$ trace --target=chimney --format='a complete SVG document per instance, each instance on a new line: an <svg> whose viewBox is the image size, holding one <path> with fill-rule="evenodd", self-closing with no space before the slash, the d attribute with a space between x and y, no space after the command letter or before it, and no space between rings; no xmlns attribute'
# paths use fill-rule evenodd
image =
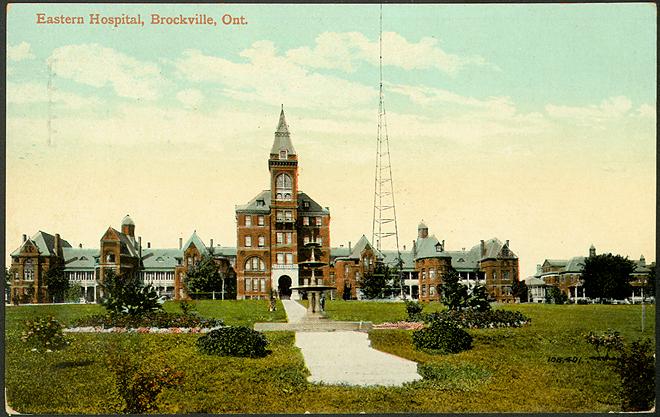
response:
<svg viewBox="0 0 660 417"><path fill-rule="evenodd" d="M506 240L505 246L509 247L509 240Z"/></svg>
<svg viewBox="0 0 660 417"><path fill-rule="evenodd" d="M82 243L79 243L78 247L81 248L83 247Z"/></svg>
<svg viewBox="0 0 660 417"><path fill-rule="evenodd" d="M480 243L481 252L481 257L485 256L485 244L484 240L481 240Z"/></svg>
<svg viewBox="0 0 660 417"><path fill-rule="evenodd" d="M151 242L147 242L147 248L151 248Z"/></svg>
<svg viewBox="0 0 660 417"><path fill-rule="evenodd" d="M179 250L183 249L182 248L182 242L183 244L182 239L180 236L179 241Z"/></svg>
<svg viewBox="0 0 660 417"><path fill-rule="evenodd" d="M28 235L24 234L22 236L22 241L25 242L26 242L27 238L27 236Z"/></svg>
<svg viewBox="0 0 660 417"><path fill-rule="evenodd" d="M60 236L57 232L54 237L54 251L57 256L59 256L61 253L61 241Z"/></svg>
<svg viewBox="0 0 660 417"><path fill-rule="evenodd" d="M348 247L349 253L353 252L351 250L351 241L348 242Z"/></svg>
<svg viewBox="0 0 660 417"><path fill-rule="evenodd" d="M142 243L141 236L138 236L138 247L141 248L142 248Z"/></svg>
<svg viewBox="0 0 660 417"><path fill-rule="evenodd" d="M403 248L404 252L406 250L406 246L404 243Z"/></svg>
<svg viewBox="0 0 660 417"><path fill-rule="evenodd" d="M210 242L210 247L213 248L214 246L214 241L211 237Z"/></svg>

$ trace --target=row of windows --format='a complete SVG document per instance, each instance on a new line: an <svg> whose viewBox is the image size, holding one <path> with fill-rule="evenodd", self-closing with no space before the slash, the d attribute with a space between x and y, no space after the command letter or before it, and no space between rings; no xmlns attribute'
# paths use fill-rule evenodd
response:
<svg viewBox="0 0 660 417"><path fill-rule="evenodd" d="M322 226L322 217L320 216L312 217L304 216L303 219L303 225L308 226L312 223L316 226Z"/></svg>
<svg viewBox="0 0 660 417"><path fill-rule="evenodd" d="M244 225L248 227L252 226L252 216L247 214L244 218ZM264 226L265 224L265 218L263 215L259 215L258 217L257 215L257 225L260 226Z"/></svg>
<svg viewBox="0 0 660 417"><path fill-rule="evenodd" d="M251 291L260 292L266 292L266 278L245 278L244 280L245 292L253 292Z"/></svg>
<svg viewBox="0 0 660 417"><path fill-rule="evenodd" d="M247 247L252 247L252 236L245 236L244 241L244 246ZM265 245L265 237L263 236L258 236L258 247L264 247Z"/></svg>

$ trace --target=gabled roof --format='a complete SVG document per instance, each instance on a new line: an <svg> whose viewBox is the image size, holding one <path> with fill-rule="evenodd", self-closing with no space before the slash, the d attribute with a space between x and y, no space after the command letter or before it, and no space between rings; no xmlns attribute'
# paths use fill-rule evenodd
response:
<svg viewBox="0 0 660 417"><path fill-rule="evenodd" d="M286 150L288 155L295 155L296 153L291 141L290 137L290 133L285 118L283 107L282 108L278 125L275 135L274 142L270 154L273 155L278 155L281 150Z"/></svg>
<svg viewBox="0 0 660 417"><path fill-rule="evenodd" d="M195 230L192 235L182 247L182 252L185 252L190 246L194 244L198 251L204 256L209 255L208 249L201 239L196 233Z"/></svg>
<svg viewBox="0 0 660 417"><path fill-rule="evenodd" d="M65 270L94 270L99 254L99 249L77 248L63 248L63 253L65 264Z"/></svg>
<svg viewBox="0 0 660 417"><path fill-rule="evenodd" d="M21 250L25 244L29 241L35 246L36 246L42 256L56 256L57 252L55 249L55 237L48 233L42 231L38 231L34 236L22 243L20 247L10 254L13 256L17 256L20 254ZM69 248L72 246L65 240L60 238L62 248Z"/></svg>
<svg viewBox="0 0 660 417"><path fill-rule="evenodd" d="M143 265L145 270L161 270L161 269L170 271L174 269L178 264L177 258L181 258L182 254L182 251L178 249L154 249L151 248L147 249L143 249L142 258Z"/></svg>
<svg viewBox="0 0 660 417"><path fill-rule="evenodd" d="M545 266L546 264L550 266L559 267L565 267L568 262L567 260L550 259L546 259L543 264Z"/></svg>
<svg viewBox="0 0 660 417"><path fill-rule="evenodd" d="M374 247L371 244L368 240L364 234L358 241L347 258L352 259L360 259L363 251L369 246L374 252L377 258L383 258L383 255Z"/></svg>
<svg viewBox="0 0 660 417"><path fill-rule="evenodd" d="M237 212L247 211L251 212L268 213L270 212L271 194L270 190L264 190L244 205L236 205L235 208ZM264 205L258 205L257 201L264 201Z"/></svg>

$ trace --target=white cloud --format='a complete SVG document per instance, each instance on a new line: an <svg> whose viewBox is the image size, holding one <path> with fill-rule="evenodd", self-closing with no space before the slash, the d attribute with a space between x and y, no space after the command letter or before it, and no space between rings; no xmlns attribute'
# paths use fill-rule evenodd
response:
<svg viewBox="0 0 660 417"><path fill-rule="evenodd" d="M304 47L289 50L286 55L294 62L307 67L318 68L338 69L348 72L354 71L356 63L366 62L377 66L379 59L379 40L370 41L364 34L357 32L326 32L316 37L314 48ZM394 32L383 32L383 64L402 68L406 70L434 68L450 74L454 74L464 67L470 65L487 66L498 69L494 64L489 64L481 56L470 56L464 57L446 52L439 47L437 39L430 37L423 37L417 42L410 42L402 36Z"/></svg>
<svg viewBox="0 0 660 417"><path fill-rule="evenodd" d="M48 59L55 74L60 77L68 78L80 83L100 88L110 84L118 96L129 98L138 99L154 99L159 97L167 82L161 73L161 69L155 64L147 62L142 62L121 52L95 44L66 45L55 49Z"/></svg>
<svg viewBox="0 0 660 417"><path fill-rule="evenodd" d="M628 98L621 96L607 98L597 105L579 106L569 106L549 104L545 106L546 113L552 118L559 119L570 120L583 125L593 125L624 116L632 109L632 102Z"/></svg>
<svg viewBox="0 0 660 417"><path fill-rule="evenodd" d="M49 97L46 85L31 82L27 83L19 83L7 82L6 89L6 97L7 103L15 104L44 103L50 101L57 104L61 104L69 108L78 109L100 104L97 98L84 97L76 94L61 90L56 87L53 88Z"/></svg>
<svg viewBox="0 0 660 417"><path fill-rule="evenodd" d="M268 41L259 41L239 54L248 61L244 63L236 63L223 58L206 55L197 50L187 50L175 64L181 75L195 82L214 82L222 85L224 94L235 99L273 104L283 103L292 107L344 109L367 103L377 103L377 91L373 88L343 79L311 72L282 56L278 55L272 42Z"/></svg>
<svg viewBox="0 0 660 417"><path fill-rule="evenodd" d="M185 106L189 108L194 108L198 106L203 101L204 97L200 91L196 89L185 89L180 91L176 94L176 98Z"/></svg>
<svg viewBox="0 0 660 417"><path fill-rule="evenodd" d="M637 111L637 115L641 117L645 117L654 118L656 117L656 106L654 105L647 104L643 104L638 107Z"/></svg>
<svg viewBox="0 0 660 417"><path fill-rule="evenodd" d="M13 61L20 61L26 59L32 59L36 56L30 51L31 45L24 41L19 44L14 46L7 45L7 56L8 60Z"/></svg>

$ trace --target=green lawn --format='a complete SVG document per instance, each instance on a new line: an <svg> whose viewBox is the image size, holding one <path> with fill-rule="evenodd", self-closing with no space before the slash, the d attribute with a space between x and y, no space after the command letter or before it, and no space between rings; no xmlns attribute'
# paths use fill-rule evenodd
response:
<svg viewBox="0 0 660 417"><path fill-rule="evenodd" d="M112 376L105 367L104 358L113 355L113 343L120 341L135 347L139 353L134 356L154 364L167 364L185 373L184 381L180 386L164 391L159 399L159 413L282 413L435 412L603 412L620 409L617 394L617 377L603 362L590 359L595 353L582 339L581 334L590 330L618 329L629 342L640 336L640 306L508 305L497 308L519 309L532 318L532 324L524 328L469 331L474 337L474 349L456 355L434 356L412 350L409 331L373 330L370 335L374 347L436 367L442 378L440 382L424 381L394 388L365 388L309 384L302 357L294 344L294 334L289 332L267 332L271 352L266 358L252 359L207 356L197 353L194 344L199 335L72 334L73 344L63 351L41 354L25 351L19 339L22 320L37 315L54 315L64 323L87 314L103 312L102 307L93 305L68 305L64 306L23 306L6 308L6 383L9 402L20 413L116 413L119 402ZM203 315L223 318L227 324L250 324L256 321L281 321L285 319L281 305L275 313L267 312L267 301L204 301L197 304L197 311ZM403 304L343 302L328 302L326 307L332 317L350 320L395 321L406 316ZM548 363L548 356L579 356L580 364ZM647 330L644 335L654 340L654 306L647 306ZM166 303L166 310L177 309L175 303ZM430 304L430 310L441 308L436 304Z"/></svg>

